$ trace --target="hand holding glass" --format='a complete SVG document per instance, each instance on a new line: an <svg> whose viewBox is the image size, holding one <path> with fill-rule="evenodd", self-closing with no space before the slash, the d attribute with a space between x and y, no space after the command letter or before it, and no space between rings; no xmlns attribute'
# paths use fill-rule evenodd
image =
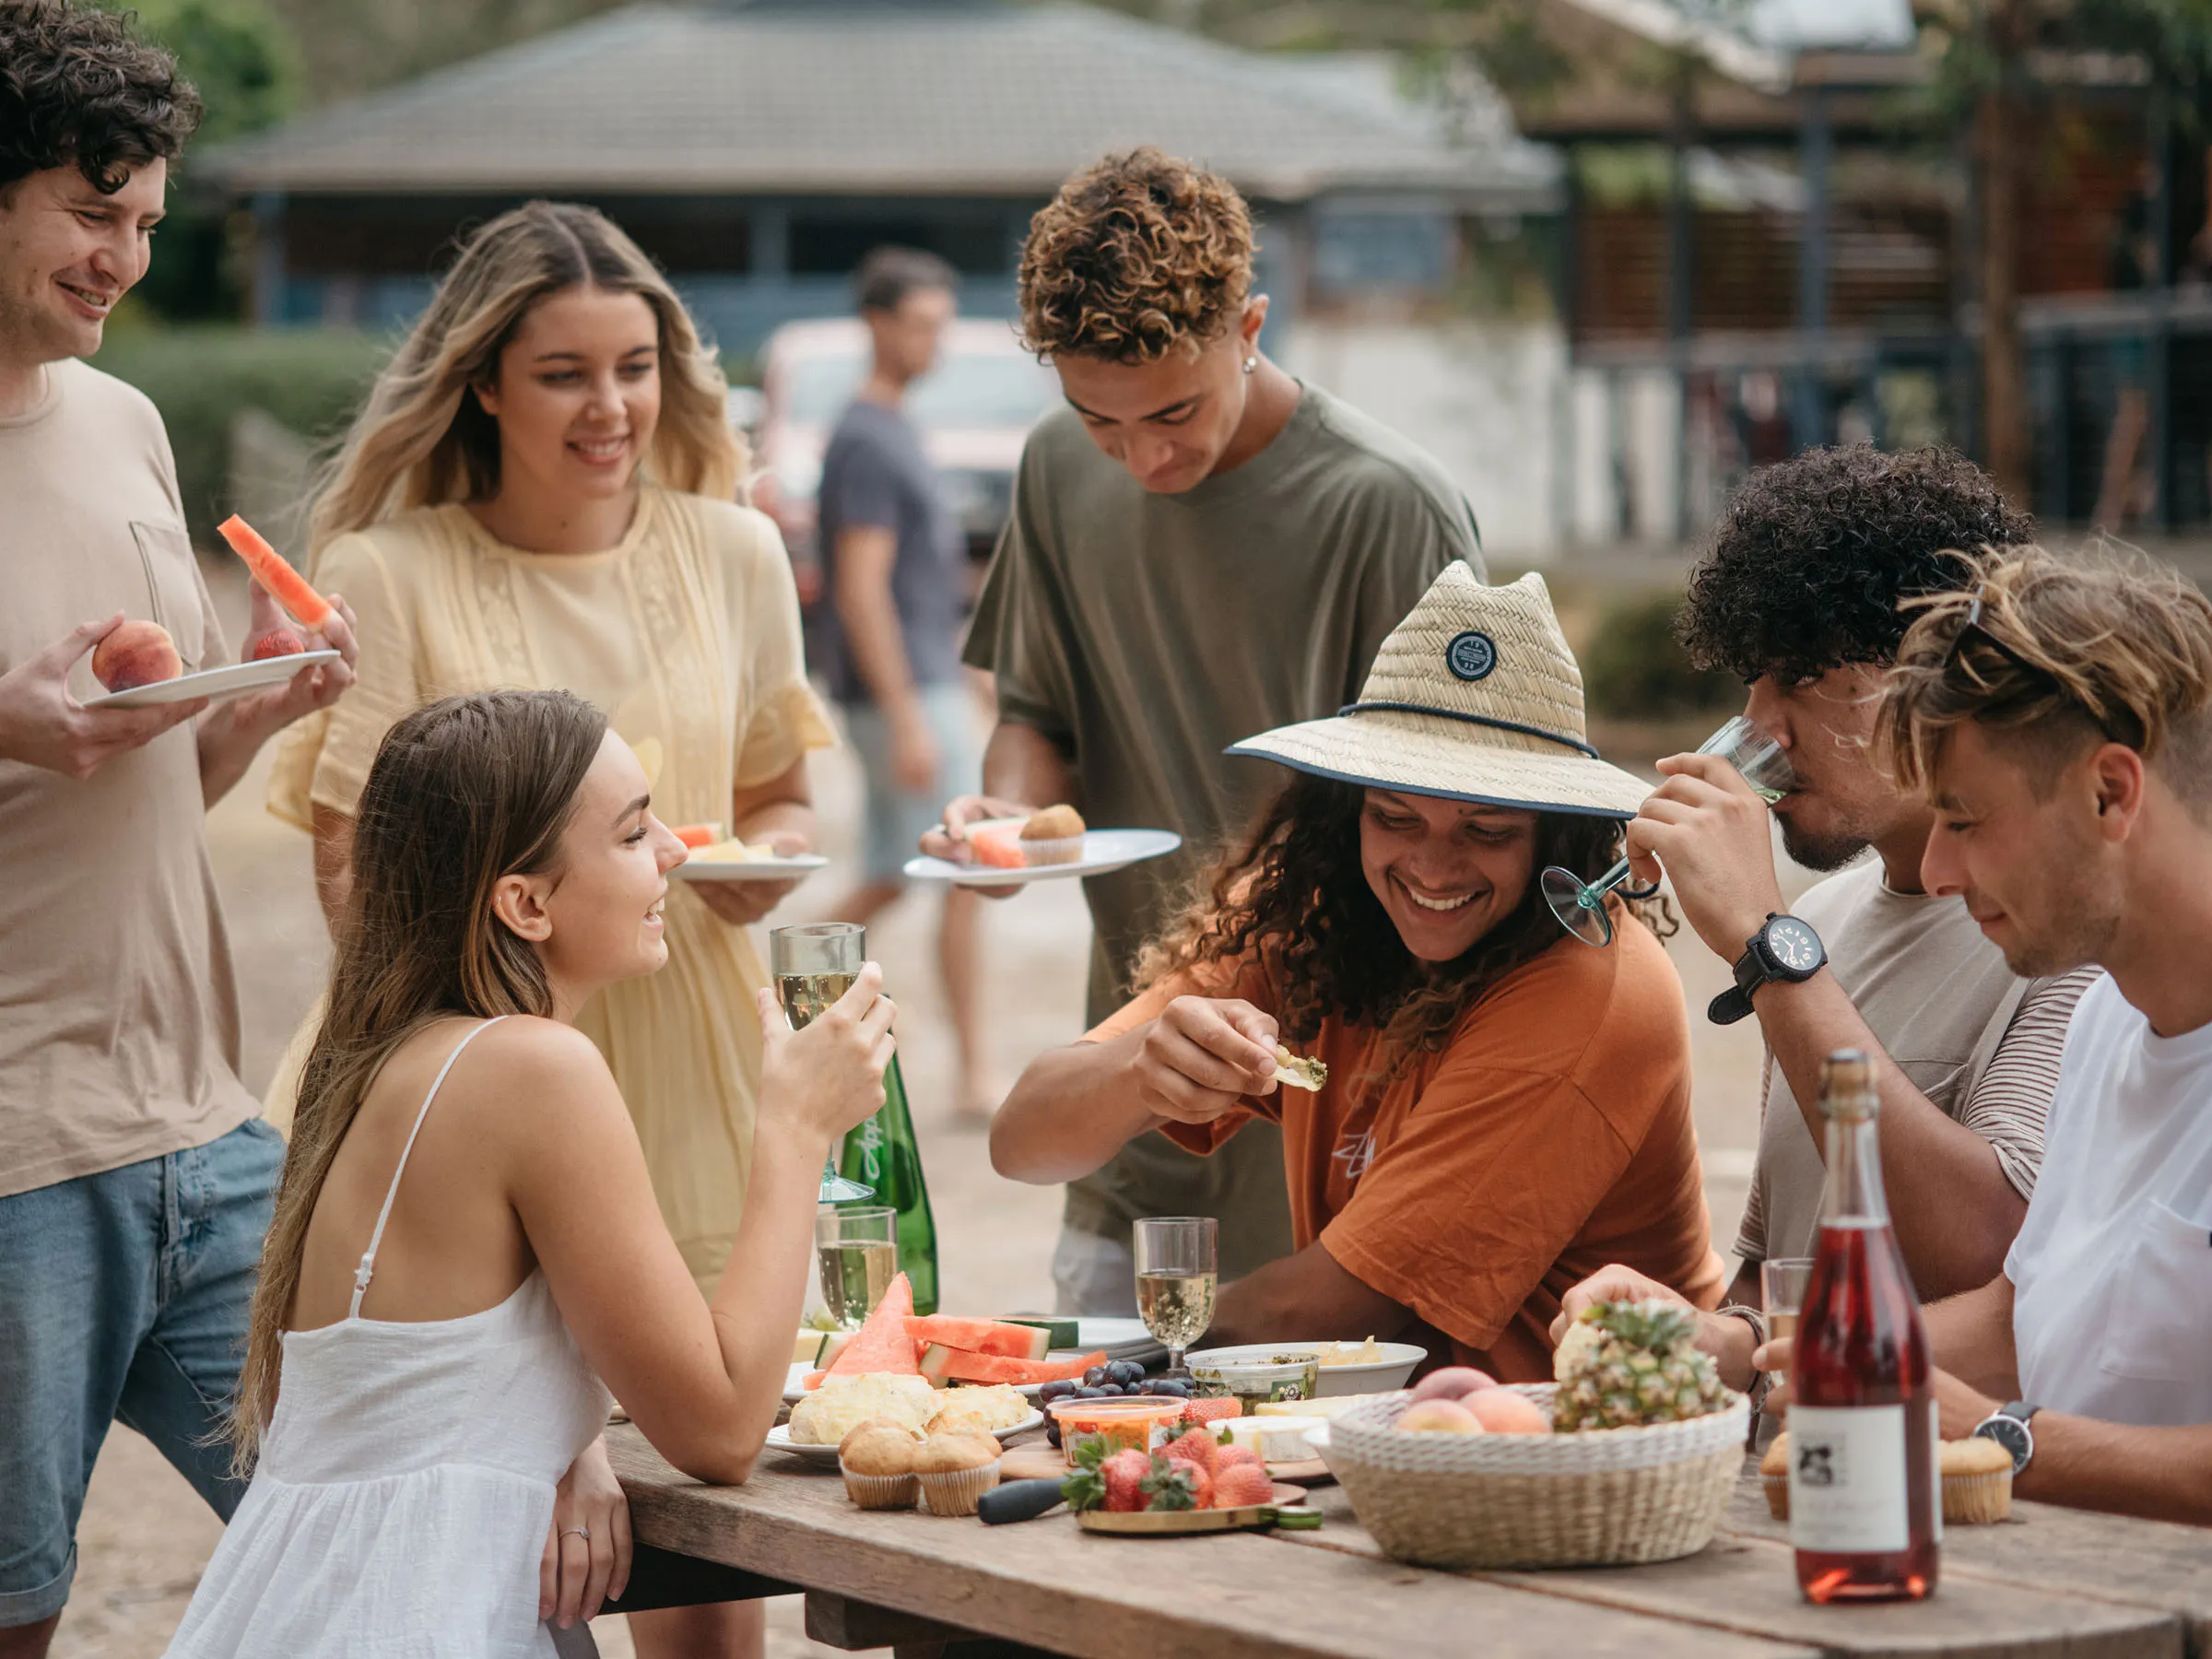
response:
<svg viewBox="0 0 2212 1659"><path fill-rule="evenodd" d="M1769 1342L1794 1338L1813 1265L1812 1258L1779 1258L1761 1262L1760 1272L1762 1307L1768 1320Z"/></svg>
<svg viewBox="0 0 2212 1659"><path fill-rule="evenodd" d="M1599 947L1610 943L1614 926L1605 903L1606 896L1626 880L1630 861L1625 856L1593 882L1585 883L1579 875L1556 865L1542 871L1540 888L1555 917L1575 936ZM1740 715L1733 718L1698 747L1697 754L1716 756L1727 761L1771 806L1795 786L1796 780L1784 751L1766 732Z"/></svg>
<svg viewBox="0 0 2212 1659"><path fill-rule="evenodd" d="M865 962L865 929L858 924L833 923L778 927L771 931L771 971L785 1014L794 1030L803 1028L842 997L857 978ZM834 1147L825 1165L818 1200L825 1204L848 1202L874 1195L873 1187L845 1179L837 1172Z"/></svg>
<svg viewBox="0 0 2212 1659"><path fill-rule="evenodd" d="M1134 1247L1138 1310L1148 1333L1169 1348L1170 1371L1181 1371L1185 1349L1211 1325L1218 1283L1217 1221L1211 1217L1180 1218L1142 1218L1134 1224Z"/></svg>

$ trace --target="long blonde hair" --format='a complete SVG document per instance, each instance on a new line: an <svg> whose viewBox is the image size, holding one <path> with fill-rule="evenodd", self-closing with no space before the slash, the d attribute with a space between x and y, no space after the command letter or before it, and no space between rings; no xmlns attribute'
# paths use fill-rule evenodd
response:
<svg viewBox="0 0 2212 1659"><path fill-rule="evenodd" d="M744 446L729 427L724 378L672 287L637 245L606 216L585 206L534 201L487 222L470 237L422 316L381 376L329 470L312 512L310 539L313 549L415 507L492 497L500 486L498 423L479 405L472 389L496 382L500 355L531 309L554 293L579 287L639 295L656 314L662 410L645 468L653 480L680 490L728 499L736 495L747 465Z"/></svg>
<svg viewBox="0 0 2212 1659"><path fill-rule="evenodd" d="M495 690L443 699L403 718L384 736L359 800L352 850L353 877L336 940L324 1017L304 1065L288 1149L252 1307L247 1350L229 1426L236 1468L248 1473L276 1401L283 1332L293 1310L310 1222L332 1165L381 1066L409 1038L440 1018L552 1012L551 990L535 947L507 929L492 910L492 891L502 876L550 870L582 782L608 729L605 714L568 691Z"/></svg>

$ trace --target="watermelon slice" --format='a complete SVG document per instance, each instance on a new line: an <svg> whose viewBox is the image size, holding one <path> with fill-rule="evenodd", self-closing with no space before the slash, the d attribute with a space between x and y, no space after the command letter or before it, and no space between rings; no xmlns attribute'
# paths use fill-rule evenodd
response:
<svg viewBox="0 0 2212 1659"><path fill-rule="evenodd" d="M1038 1326L996 1322L990 1319L934 1315L910 1318L905 1323L906 1333L918 1346L934 1344L971 1353L1031 1360L1043 1360L1049 1350L1049 1332Z"/></svg>
<svg viewBox="0 0 2212 1659"><path fill-rule="evenodd" d="M891 1282L876 1308L828 1367L828 1374L840 1376L876 1373L918 1374L914 1343L906 1334L905 1322L912 1316L912 1293L907 1275L901 1271Z"/></svg>
<svg viewBox="0 0 2212 1659"><path fill-rule="evenodd" d="M249 568L255 580L295 618L312 629L320 627L332 614L332 606L257 533L235 513L218 526L218 531Z"/></svg>
<svg viewBox="0 0 2212 1659"><path fill-rule="evenodd" d="M955 1382L1022 1385L1080 1378L1088 1368L1105 1363L1106 1355L1101 1351L1062 1361L1020 1359L972 1353L934 1343L926 1349L920 1365L921 1373L940 1386Z"/></svg>
<svg viewBox="0 0 2212 1659"><path fill-rule="evenodd" d="M716 843L724 839L721 823L706 823L674 827L671 831L688 849L697 851Z"/></svg>

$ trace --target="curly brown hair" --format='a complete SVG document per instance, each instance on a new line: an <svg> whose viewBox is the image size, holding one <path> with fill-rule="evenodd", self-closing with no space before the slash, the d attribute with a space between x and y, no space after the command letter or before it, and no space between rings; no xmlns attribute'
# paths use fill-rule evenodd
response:
<svg viewBox="0 0 2212 1659"><path fill-rule="evenodd" d="M1148 147L1105 158L1070 179L1031 222L1018 268L1021 339L1040 358L1064 354L1128 364L1155 362L1173 352L1191 353L1220 338L1239 324L1250 291L1254 247L1249 208L1234 186L1216 173Z"/></svg>
<svg viewBox="0 0 2212 1659"><path fill-rule="evenodd" d="M1512 971L1558 945L1578 949L1545 903L1534 873L1556 864L1589 881L1618 858L1624 824L1610 818L1563 812L1537 813L1531 880L1519 904L1463 956L1447 964L1424 964L1408 951L1360 867L1360 820L1366 791L1358 784L1300 773L1263 811L1246 839L1197 880L1194 900L1163 935L1139 956L1135 977L1138 989L1149 988L1178 972L1256 962L1270 987L1284 1042L1309 1043L1330 1016L1383 1032L1373 1076L1386 1079L1407 1056L1441 1050L1477 1000ZM1627 912L1663 938L1676 931L1675 918L1663 899L1627 901Z"/></svg>
<svg viewBox="0 0 2212 1659"><path fill-rule="evenodd" d="M131 35L126 18L55 0L0 0L0 192L34 173L73 163L97 190L111 194L124 187L133 168L177 157L201 118L201 103L195 89L180 76L174 56Z"/></svg>
<svg viewBox="0 0 2212 1659"><path fill-rule="evenodd" d="M1724 670L1747 683L1768 675L1791 684L1847 664L1892 663L1911 618L1900 606L1905 600L1958 587L1964 576L1950 550L2027 542L2034 530L2030 517L2008 505L1992 477L1955 451L1934 447L1895 453L1860 444L1812 450L1752 474L1728 501L1708 553L1692 572L1677 629L1697 667Z"/></svg>

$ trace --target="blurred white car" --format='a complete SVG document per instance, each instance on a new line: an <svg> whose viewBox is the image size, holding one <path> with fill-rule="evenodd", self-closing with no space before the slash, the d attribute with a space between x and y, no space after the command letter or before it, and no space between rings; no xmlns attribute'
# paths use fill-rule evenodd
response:
<svg viewBox="0 0 2212 1659"><path fill-rule="evenodd" d="M936 468L949 505L967 539L971 559L986 559L1009 512L1013 477L1028 429L1060 396L1056 377L1018 344L1005 320L959 319L947 328L935 369L908 390L907 412L921 429L925 452ZM823 454L834 426L865 374L869 353L868 331L857 317L789 323L771 335L761 353L763 378L752 501L776 519L794 560L804 604L819 595L819 563L815 541L818 494Z"/></svg>

